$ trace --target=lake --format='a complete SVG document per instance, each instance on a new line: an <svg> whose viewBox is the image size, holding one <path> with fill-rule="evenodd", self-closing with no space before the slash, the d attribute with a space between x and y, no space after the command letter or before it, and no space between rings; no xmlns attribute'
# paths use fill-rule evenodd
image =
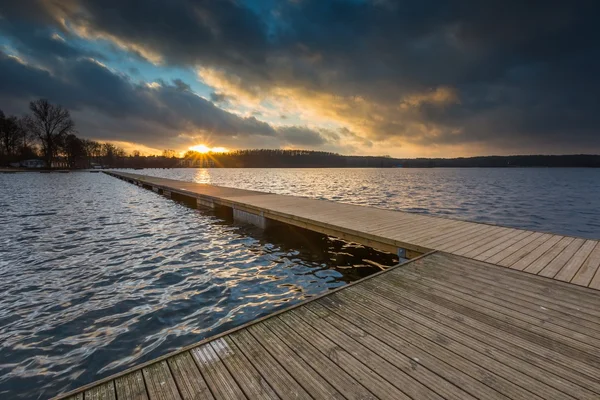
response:
<svg viewBox="0 0 600 400"><path fill-rule="evenodd" d="M323 236L300 231L266 232L219 218L209 212L197 210L103 174L81 172L65 174L0 174L0 291L0 398L46 398L125 369L377 271L361 260L368 259L392 266L396 257ZM311 197L504 225L598 239L600 235L600 171L589 169L150 169L132 172L198 182Z"/></svg>

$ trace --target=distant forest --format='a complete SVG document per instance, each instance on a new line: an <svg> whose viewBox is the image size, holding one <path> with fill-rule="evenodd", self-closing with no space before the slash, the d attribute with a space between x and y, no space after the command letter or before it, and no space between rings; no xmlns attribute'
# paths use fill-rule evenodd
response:
<svg viewBox="0 0 600 400"><path fill-rule="evenodd" d="M386 156L346 156L334 153L303 150L280 150L256 149L254 150L240 150L223 153L198 153L190 150L181 158L177 158L171 150L165 150L162 156L131 156L121 160L120 165L125 167L142 168L208 167L225 168L375 168L391 168L400 167L407 168L484 167L596 167L600 167L600 155L560 155L556 156L540 155L506 156L494 156L444 159L440 158L432 159L425 158L411 159L403 159Z"/></svg>
<svg viewBox="0 0 600 400"><path fill-rule="evenodd" d="M527 155L505 156L487 156L463 158L424 158L397 160L403 167L412 168L416 168L467 167L589 167L600 168L600 155L589 155L581 154L579 155Z"/></svg>
<svg viewBox="0 0 600 400"><path fill-rule="evenodd" d="M239 150L222 153L215 153L201 154L191 151L187 152L184 156L184 160L189 160L190 166L207 166L231 168L272 168L284 167L291 168L300 167L304 168L351 167L362 167L385 168L394 167L398 165L399 160L386 156L346 156L329 152L302 150L258 149L251 150Z"/></svg>

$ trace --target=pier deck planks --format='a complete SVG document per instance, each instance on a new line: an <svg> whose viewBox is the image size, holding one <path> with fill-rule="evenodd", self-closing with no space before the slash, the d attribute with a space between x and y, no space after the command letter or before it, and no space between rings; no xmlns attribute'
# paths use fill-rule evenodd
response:
<svg viewBox="0 0 600 400"><path fill-rule="evenodd" d="M211 201L216 204L231 207L297 226L349 240L386 251L395 252L400 248L412 251L413 255L438 250L534 274L595 289L600 289L600 245L598 240L590 240L491 225L341 203L329 201L209 185L121 172L109 171L109 175L156 187L176 193Z"/></svg>
<svg viewBox="0 0 600 400"><path fill-rule="evenodd" d="M443 252L434 252L327 293L314 299L225 333L65 395L68 399L243 399L247 398L342 399L596 399L600 398L600 292L587 288Z"/></svg>

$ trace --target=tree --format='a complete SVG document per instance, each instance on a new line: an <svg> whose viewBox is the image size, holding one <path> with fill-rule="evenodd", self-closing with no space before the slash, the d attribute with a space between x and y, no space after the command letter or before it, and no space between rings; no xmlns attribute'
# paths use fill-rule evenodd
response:
<svg viewBox="0 0 600 400"><path fill-rule="evenodd" d="M17 118L13 116L5 117L4 113L0 109L0 143L2 148L2 152L7 155L10 156L15 154L17 150L20 137L20 127Z"/></svg>
<svg viewBox="0 0 600 400"><path fill-rule="evenodd" d="M83 139L83 145L85 149L86 155L88 159L88 166L91 166L92 162L98 163L99 160L102 155L102 146L99 142L92 140L87 139Z"/></svg>
<svg viewBox="0 0 600 400"><path fill-rule="evenodd" d="M73 134L70 134L65 137L62 145L62 149L66 157L69 168L75 168L82 165L83 160L84 161L87 154L85 145L83 140L80 139Z"/></svg>
<svg viewBox="0 0 600 400"><path fill-rule="evenodd" d="M174 158L177 156L177 152L175 150L169 149L164 149L162 153L162 157L167 158Z"/></svg>
<svg viewBox="0 0 600 400"><path fill-rule="evenodd" d="M27 118L26 123L27 129L35 135L39 139L47 166L51 167L59 149L66 136L75 132L75 125L68 110L59 105L54 105L45 99L39 99L30 103L30 108L32 115Z"/></svg>

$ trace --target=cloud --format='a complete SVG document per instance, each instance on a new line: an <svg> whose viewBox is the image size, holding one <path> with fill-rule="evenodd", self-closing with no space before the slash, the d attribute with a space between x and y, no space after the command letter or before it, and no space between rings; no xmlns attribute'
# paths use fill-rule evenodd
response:
<svg viewBox="0 0 600 400"><path fill-rule="evenodd" d="M311 146L315 146L322 145L326 143L326 141L323 136L317 132L306 127L289 126L291 127L284 127L277 129L282 138L288 143L292 145Z"/></svg>
<svg viewBox="0 0 600 400"><path fill-rule="evenodd" d="M46 9L51 17L62 23L65 29L70 29L82 36L92 39L101 38L111 40L121 47L128 49L154 63L163 64L192 64L204 62L233 65L256 65L261 63L267 39L266 34L266 27L252 11L234 1L147 0L142 7L137 3L118 0L82 0L63 2L45 1Z"/></svg>
<svg viewBox="0 0 600 400"><path fill-rule="evenodd" d="M211 101L197 97L184 86L172 82L153 89L140 87L115 71L99 71L83 60L68 68L74 75L69 84L79 87L96 75L105 86L90 85L99 92L98 99L80 99L77 106L95 107L117 118L135 115L171 129L208 131L217 136L225 132L232 141L242 134L263 136L265 143L292 143L319 146L337 145L372 149L397 147L423 153L435 149L465 152L529 152L600 151L598 105L600 53L597 43L600 35L594 19L600 9L596 2L532 1L490 1L460 0L451 4L443 0L405 1L380 1L312 0L277 2L261 12L254 2L228 1L149 0L141 8L123 1L70 0L66 2L43 0L40 4L10 5L6 20L59 28L64 41L28 34L25 29L11 31L23 44L23 54L43 61L45 51L71 60L68 35L107 40L149 62L193 68L203 82L215 89ZM263 117L284 115L302 122L287 130L246 115ZM45 80L36 87L35 93L52 91L57 83ZM225 104L238 115L215 106ZM122 97L110 104L112 93ZM102 60L92 54L79 54L84 57Z"/></svg>
<svg viewBox="0 0 600 400"><path fill-rule="evenodd" d="M243 147L245 143L275 147L294 145L313 147L327 144L327 136L309 128L292 126L274 127L251 116L243 117L226 111L218 107L212 102L193 93L189 85L179 79L168 82L136 82L126 75L111 69L95 59L84 57L77 57L64 64L60 71L51 71L42 66L26 62L17 57L0 52L0 85L3 89L0 98L1 102L20 104L21 111L26 111L27 101L39 97L46 97L72 110L80 132L85 136L105 140L131 143L125 147L139 148L142 143L152 149L168 147L183 148L202 142L211 141L234 148Z"/></svg>

